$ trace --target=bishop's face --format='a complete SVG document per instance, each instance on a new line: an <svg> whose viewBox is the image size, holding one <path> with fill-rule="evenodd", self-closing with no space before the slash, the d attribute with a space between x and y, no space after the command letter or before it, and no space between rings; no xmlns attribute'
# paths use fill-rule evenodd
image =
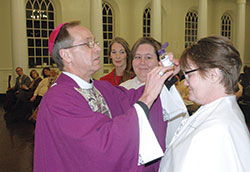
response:
<svg viewBox="0 0 250 172"><path fill-rule="evenodd" d="M92 77L94 73L98 71L100 68L100 52L101 50L99 46L95 42L94 36L92 34L87 28L80 26L74 26L76 27L68 28L69 35L70 34L73 39L73 44L71 48L65 49L66 52L69 57L64 58L64 63L66 68L69 68L70 72L74 74L87 81Z"/></svg>

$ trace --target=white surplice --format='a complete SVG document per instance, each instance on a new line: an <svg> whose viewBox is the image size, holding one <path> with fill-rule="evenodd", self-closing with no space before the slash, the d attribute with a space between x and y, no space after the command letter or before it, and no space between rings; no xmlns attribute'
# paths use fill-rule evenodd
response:
<svg viewBox="0 0 250 172"><path fill-rule="evenodd" d="M176 130L179 126L181 122L183 119L189 117L188 112L183 100L182 99L179 93L174 85L169 89L171 90L168 90L166 86L163 86L162 90L160 94L160 97L163 110L163 120L168 122L167 130L166 135L166 148L172 139ZM133 88L136 89L144 85L146 83L141 83L139 82L137 77L133 77L135 78L126 81L120 84L120 86L122 86L129 90Z"/></svg>
<svg viewBox="0 0 250 172"><path fill-rule="evenodd" d="M232 96L226 96L204 106L201 106L199 110L186 120L182 121L182 125L178 128L172 140L161 161L159 172L250 172L250 135L245 122L243 114L238 105L235 96L231 95Z"/></svg>

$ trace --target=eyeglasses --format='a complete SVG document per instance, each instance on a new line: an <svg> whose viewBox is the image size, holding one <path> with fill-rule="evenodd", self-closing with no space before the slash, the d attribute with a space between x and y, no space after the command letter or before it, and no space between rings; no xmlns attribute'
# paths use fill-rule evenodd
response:
<svg viewBox="0 0 250 172"><path fill-rule="evenodd" d="M85 45L89 47L87 48L93 48L96 46L94 45L99 45L99 42L97 41L90 41L86 43L76 44L78 45L74 45L67 47L62 48L64 49L68 49L76 47Z"/></svg>
<svg viewBox="0 0 250 172"><path fill-rule="evenodd" d="M189 71L185 71L187 72L183 71L183 75L184 74L186 80L188 80L189 79L188 74L189 74L196 71L200 69L201 68L197 68Z"/></svg>

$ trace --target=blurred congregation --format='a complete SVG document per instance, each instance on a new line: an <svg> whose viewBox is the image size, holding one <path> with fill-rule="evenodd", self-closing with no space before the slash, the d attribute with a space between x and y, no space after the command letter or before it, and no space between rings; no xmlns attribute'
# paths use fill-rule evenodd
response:
<svg viewBox="0 0 250 172"><path fill-rule="evenodd" d="M6 123L9 123L21 121L29 121L35 124L38 107L42 97L55 81L58 77L59 71L46 67L42 69L41 78L37 71L33 69L30 73L30 77L23 73L23 69L20 67L16 67L17 76L15 85L13 87L9 87L4 98L3 107L5 111L4 116ZM128 45L124 39L117 37L112 42L109 47L109 56L113 59L114 67L112 72L102 77L100 80L105 80L116 86L120 85L128 89L135 88L139 88L146 80L146 74L158 64L157 54L155 54L155 62L145 60L144 62L138 62L143 64L136 64L135 60L130 60L130 50L122 45ZM240 75L238 83L239 89L235 94L238 103L245 116L247 125L248 125L250 131L250 67L244 65L244 71ZM188 95L189 95L188 86L184 85L185 77L181 71L176 77L175 85L183 100L191 116L200 106L200 105L189 100ZM137 49L140 45L149 46L153 49L155 44L161 44L152 38L142 38L137 41L137 45L132 48ZM156 49L152 51L144 50L143 53L153 54L161 48L158 45L158 50ZM135 86L131 81L135 80L135 78L140 85ZM148 69L140 69L141 65ZM136 54L134 51L134 56L139 53L140 49ZM130 64L126 63L130 61Z"/></svg>
<svg viewBox="0 0 250 172"><path fill-rule="evenodd" d="M161 50L166 54L172 52L174 59L179 59L188 47L197 44L198 40L209 36L218 35L230 40L239 52L242 66L238 80L238 88L234 94L245 119L245 122L250 132L250 51L248 47L250 43L250 0L130 0L76 0L72 1L64 0L0 0L0 16L2 23L0 46L1 51L0 80L0 124L7 129L0 133L0 138L10 137L9 143L1 141L0 145L7 148L0 150L0 172L2 164L6 172L21 170L18 164L19 159L13 164L5 163L19 157L15 155L20 153L16 152L7 159L3 156L13 148L5 146L10 143L14 147L20 144L12 140L13 130L19 130L19 127L28 126L29 130L23 130L22 137L29 138L21 140L23 144L29 145L27 162L27 166L19 172L29 172L33 170L33 148L37 116L43 96L53 87L58 77L63 74L62 69L58 66L58 62L53 59L49 45L49 39L52 32L60 24L72 21L77 21L93 33L94 39L87 43L65 47L63 49L69 49L85 45L90 49L100 46L100 69L92 75L93 80L107 81L113 86L128 90L142 88L147 82L147 75L156 67L161 66ZM169 103L173 106L172 111L181 110L181 115L170 120L165 115L164 120L170 122L179 118L178 125L180 125L181 120L193 115L203 105L189 99L189 88L187 83L188 73L195 72L201 69L197 68L186 72L181 69L173 78L169 77L165 84L165 92L171 91L179 96L174 96L161 92L159 96L162 101L164 95L170 97ZM166 135L166 145L170 144L177 126L172 134ZM9 166L16 166L15 169Z"/></svg>
<svg viewBox="0 0 250 172"><path fill-rule="evenodd" d="M42 73L43 80L39 75L39 74L35 69L31 70L30 75L30 77L23 73L23 69L21 67L17 67L16 69L16 73L18 74L15 85L13 87L9 87L7 93L6 91L6 96L5 101L3 107L5 111L6 112L4 117L7 123L11 123L13 122L20 121L35 120L36 118L36 113L38 109L39 104L42 98L42 97L51 86L57 78L58 72L53 69L51 71L49 67L47 67L43 68Z"/></svg>

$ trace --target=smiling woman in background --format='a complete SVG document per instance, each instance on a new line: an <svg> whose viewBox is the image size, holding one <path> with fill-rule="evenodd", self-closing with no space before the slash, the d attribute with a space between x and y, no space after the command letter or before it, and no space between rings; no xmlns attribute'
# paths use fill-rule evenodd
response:
<svg viewBox="0 0 250 172"><path fill-rule="evenodd" d="M188 116L187 110L182 99L174 85L172 85L168 90L166 86L163 86L160 96L162 109L161 108L162 114L156 115L158 114L150 114L149 121L160 144L163 151L165 151L165 149L171 141L172 138L177 128L184 117ZM136 89L144 85L147 79L147 74L151 71L156 67L159 66L159 57L158 52L161 48L161 43L151 37L142 37L136 41L132 48L131 53L133 60L129 64L129 68L134 71L136 76L132 79L130 79L120 84L127 89ZM149 172L158 171L160 162L159 160L145 166L142 172ZM179 69L176 65L177 74L180 68ZM169 56L173 56L172 54Z"/></svg>
<svg viewBox="0 0 250 172"><path fill-rule="evenodd" d="M128 64L131 60L130 51L128 43L124 39L120 37L116 37L110 44L108 49L109 55L115 68L112 71L112 72L100 78L100 80L105 80L111 83L112 85L117 86L122 82L123 82L131 78L132 75L133 77L133 73L129 72L127 63Z"/></svg>

